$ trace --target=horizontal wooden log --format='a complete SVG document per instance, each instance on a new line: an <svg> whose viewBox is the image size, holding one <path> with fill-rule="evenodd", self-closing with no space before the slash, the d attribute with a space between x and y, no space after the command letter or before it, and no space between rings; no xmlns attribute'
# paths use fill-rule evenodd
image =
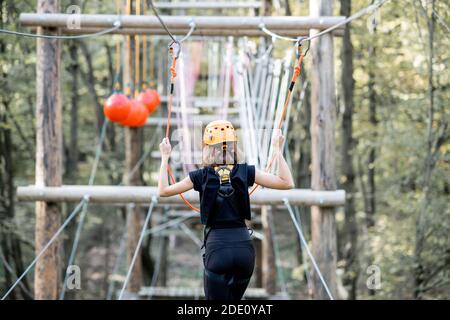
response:
<svg viewBox="0 0 450 320"><path fill-rule="evenodd" d="M153 299L181 299L192 300L198 298L204 299L204 288L179 287L142 287L138 295L143 299L150 297ZM247 300L258 299L267 299L269 298L268 294L265 289L261 288L247 288L244 294L244 298Z"/></svg>
<svg viewBox="0 0 450 320"><path fill-rule="evenodd" d="M183 1L178 2L155 2L154 4L156 8L161 9L173 10L180 9L256 9L261 8L261 2L257 1L240 1L236 2L214 1L197 1L193 2Z"/></svg>
<svg viewBox="0 0 450 320"><path fill-rule="evenodd" d="M31 185L17 188L17 197L19 201L36 201L59 202L79 202L84 196L89 196L90 202L95 203L115 204L116 203L150 203L152 196L157 196L157 187L129 186L96 186L74 185L66 185L59 187L44 187ZM274 205L283 204L283 198L287 198L291 204L297 205L338 206L344 205L345 199L345 190L327 191L315 191L308 189L274 190L268 189L262 189L255 192L251 197L252 204L269 205ZM178 196L160 197L158 202L161 204L182 203L182 199ZM192 190L184 194L187 200L198 205L199 199L197 192Z"/></svg>
<svg viewBox="0 0 450 320"><path fill-rule="evenodd" d="M218 119L218 115L191 115L189 120L188 123L189 125L193 124L197 126L204 125L205 125L210 122ZM167 126L167 118L163 117L148 117L146 125L154 126L157 125ZM232 122L235 127L239 127L240 126L240 122L239 118L235 117L230 117L227 119L231 122ZM178 125L177 121L171 121L171 126L176 126Z"/></svg>
<svg viewBox="0 0 450 320"><path fill-rule="evenodd" d="M170 30L180 30L184 34L190 29L190 25L193 21L196 26L196 32L201 34L215 29L218 33L226 35L234 31L236 35L243 35L244 30L261 32L260 29L261 23L270 30L277 32L295 30L294 34L311 29L322 30L341 22L346 18L339 16L326 16L313 18L309 17L287 16L253 17L231 16L162 16L162 18ZM131 15L127 16L96 14L81 14L77 17L81 27L71 31L84 33L93 28L105 29L112 28L117 21L120 21L122 29L144 29L163 30L159 21L155 16L143 16ZM68 22L73 21L73 15L65 14L49 14L21 13L19 20L23 26L34 27L54 27L68 29Z"/></svg>
<svg viewBox="0 0 450 320"><path fill-rule="evenodd" d="M199 36L213 37L224 36L237 36L235 37L246 36L251 37L268 36L263 31L255 29L197 29L192 33L192 37ZM129 35L140 35L163 36L169 37L164 29L160 28L156 29L134 28L123 28L110 32L110 34ZM104 30L104 28L89 28L73 29L61 28L61 33L67 35L91 34L100 32ZM309 36L310 34L308 29L281 29L274 31L278 34L287 37L292 37ZM177 36L185 36L189 31L188 27L185 29L170 29L171 33ZM343 36L343 30L339 29L332 32L333 36Z"/></svg>

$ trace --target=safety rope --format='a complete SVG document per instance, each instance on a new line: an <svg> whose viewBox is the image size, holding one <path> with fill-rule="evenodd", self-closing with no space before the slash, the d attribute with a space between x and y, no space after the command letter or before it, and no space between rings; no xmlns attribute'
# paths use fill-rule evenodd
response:
<svg viewBox="0 0 450 320"><path fill-rule="evenodd" d="M328 286L318 266L314 257L311 252L303 234L302 230L299 225L297 220L296 219L292 208L287 198L283 198L283 201L285 205L289 212L291 218L303 245L314 267L315 271L316 271L323 286L330 300L334 300L334 299Z"/></svg>
<svg viewBox="0 0 450 320"><path fill-rule="evenodd" d="M179 56L180 50L181 50L180 43L173 42L169 47L169 51L172 57L172 63L170 69L171 76L170 81L168 108L167 124L165 138L169 139L170 128L171 124L171 117L173 102L173 98L175 82L177 74L176 71L177 60ZM179 194L182 199L188 207L197 212L201 212L199 208L195 207L185 198L183 194ZM167 170L171 180L172 184L177 183L172 173L169 164ZM177 52L175 52L174 45L177 45Z"/></svg>
<svg viewBox="0 0 450 320"><path fill-rule="evenodd" d="M4 29L0 29L0 33L11 35L26 37L37 38L47 39L64 40L68 40L83 39L96 37L108 34L117 30L121 28L121 21L118 20L113 23L113 27L94 33L90 34L86 34L70 36L62 36L44 35L22 32L15 31Z"/></svg>
<svg viewBox="0 0 450 320"><path fill-rule="evenodd" d="M306 257L304 253L305 251L306 250L302 250L302 258L304 265L304 272L307 284L309 294L310 293L312 292L312 286L310 278L310 274L308 265L306 261ZM296 220L298 222L300 230L303 230L301 216L300 217L300 212L297 205L296 207L295 205L294 209ZM304 247L304 246L300 238L300 244L303 249Z"/></svg>
<svg viewBox="0 0 450 320"><path fill-rule="evenodd" d="M287 109L291 101L293 89L298 78L301 73L302 69L301 70L304 57L307 52L303 53L301 41L297 41L298 51L298 55L299 57L293 73L286 98L282 109L280 118L276 129L281 129ZM277 149L274 153L271 159L267 165L265 171L269 172L277 155L279 151ZM248 194L251 195L256 191L259 186L257 183Z"/></svg>
<svg viewBox="0 0 450 320"><path fill-rule="evenodd" d="M135 98L139 95L139 91L141 87L140 84L141 84L140 69L140 37L137 33L134 37L135 43L135 73L135 77L134 86L135 92L134 94ZM136 0L136 4L135 13L138 17L141 13L141 2L140 0Z"/></svg>
<svg viewBox="0 0 450 320"><path fill-rule="evenodd" d="M163 237L159 237L158 246L158 257L154 263L153 272L151 281L150 286L152 288L156 286L159 276L161 269L161 258L164 253L164 241ZM147 300L151 300L153 295L153 291L151 291L147 297Z"/></svg>
<svg viewBox="0 0 450 320"><path fill-rule="evenodd" d="M109 121L108 119L105 119L103 124L99 141L97 147L94 161L92 166L88 184L88 186L92 186L94 183L97 170L103 149L103 146L106 135L107 128ZM75 260L82 229L84 225L85 220L88 210L88 203L86 202L83 207L77 227L72 247L67 266L71 266ZM66 283L69 275L66 271L62 288L60 295L60 300L64 300L65 293L66 289Z"/></svg>
<svg viewBox="0 0 450 320"><path fill-rule="evenodd" d="M124 229L120 242L120 243L117 256L115 260L111 275L115 275L118 271L120 266L120 263L125 252L126 247L127 233L127 228L125 225ZM115 281L114 281L110 279L110 283L109 284L107 293L106 300L111 300L112 298L113 293L115 285Z"/></svg>
<svg viewBox="0 0 450 320"><path fill-rule="evenodd" d="M284 295L288 296L289 294L287 288L284 271L282 266L280 262L281 258L280 248L279 247L277 237L275 232L275 228L272 217L268 218L269 222L270 229L272 233L273 244L275 257L275 262L277 273L277 274L281 289ZM269 211L269 214L272 215L272 211Z"/></svg>
<svg viewBox="0 0 450 320"><path fill-rule="evenodd" d="M389 0L380 0L360 10L354 14L340 22L318 33L305 38L301 41L310 41L323 35L331 32L343 25L345 25L360 17L373 12L382 6L382 5ZM260 22L259 28L265 33L273 38L294 42L296 42L300 39L294 38L282 36L275 33L266 28L264 22Z"/></svg>
<svg viewBox="0 0 450 320"><path fill-rule="evenodd" d="M8 296L15 288L20 282L31 270L37 262L58 237L62 231L66 228L70 221L74 219L85 203L89 201L89 196L85 195L83 198L74 209L55 233L47 243L29 265L25 270L15 282L3 296L0 300L5 300Z"/></svg>
<svg viewBox="0 0 450 320"><path fill-rule="evenodd" d="M146 231L146 235L151 235L156 234L166 229L177 226L187 220L191 218L199 216L198 215L194 213L192 214L188 214L188 215L173 219L164 223L158 225Z"/></svg>
<svg viewBox="0 0 450 320"><path fill-rule="evenodd" d="M143 59L142 64L142 89L147 89L147 73L148 69L147 62L147 45L148 47L147 38L147 34L143 35L142 46L142 55ZM143 1L142 11L142 15L145 16L146 14L146 8L147 4L146 1Z"/></svg>
<svg viewBox="0 0 450 320"><path fill-rule="evenodd" d="M119 38L120 37L117 37L115 45L115 78L113 82L113 89L118 92L121 88L121 83L119 79L121 71L121 57L122 59L121 50L121 42ZM120 0L116 0L116 13L117 15L121 15L121 13Z"/></svg>
<svg viewBox="0 0 450 320"><path fill-rule="evenodd" d="M154 208L157 203L157 199L156 196L153 196L148 210L146 216L146 218L142 227L141 233L132 258L129 268L127 272L126 278L123 285L119 295L118 300L122 300L123 296L124 293L128 285L134 266L144 238L145 236L145 232L150 221L153 211Z"/></svg>
<svg viewBox="0 0 450 320"><path fill-rule="evenodd" d="M11 276L12 276L17 279L17 274L14 270L13 268L8 262L6 258L3 253L1 246L0 247L0 259L2 262L7 272L9 272ZM34 296L33 295L25 285L21 282L18 283L20 284L18 284L23 291L24 292L30 297Z"/></svg>

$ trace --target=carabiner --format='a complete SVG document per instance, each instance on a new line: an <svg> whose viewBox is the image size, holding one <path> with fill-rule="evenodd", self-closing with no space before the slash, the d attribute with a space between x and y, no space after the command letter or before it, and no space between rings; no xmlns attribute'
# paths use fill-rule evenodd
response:
<svg viewBox="0 0 450 320"><path fill-rule="evenodd" d="M169 45L169 51L173 58L178 59L181 51L181 45L179 41L175 40L176 41L172 41Z"/></svg>
<svg viewBox="0 0 450 320"><path fill-rule="evenodd" d="M296 53L297 57L297 59L300 55L301 49L303 45L302 43L305 41L309 42L308 43L308 46L306 50L303 54L305 57L310 48L310 42L307 37L299 37L296 43L297 49Z"/></svg>

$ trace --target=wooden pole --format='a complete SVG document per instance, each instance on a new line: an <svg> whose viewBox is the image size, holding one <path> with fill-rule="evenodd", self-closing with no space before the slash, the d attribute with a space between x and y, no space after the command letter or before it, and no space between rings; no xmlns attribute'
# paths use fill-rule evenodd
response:
<svg viewBox="0 0 450 320"><path fill-rule="evenodd" d="M62 182L62 137L60 83L60 59L61 49L59 40L37 39L37 61L36 65L37 73L36 128L36 169L35 173L36 185L43 186L60 186ZM34 289L35 293L35 299L57 299L60 276L59 269L60 263L58 255L59 245L57 240L44 254L36 264ZM59 203L38 201L36 205L35 248L36 255L45 246L60 226L61 222L61 212ZM59 13L59 1L38 0L38 13ZM56 35L59 30L52 28L39 28L38 33Z"/></svg>
<svg viewBox="0 0 450 320"><path fill-rule="evenodd" d="M266 36L268 35L259 29L251 29L247 28L239 29L228 29L197 29L192 32L192 36L206 36L210 37L219 36L234 36L239 37L246 36L253 37ZM158 28L150 28L127 27L115 30L109 33L110 35L114 34L133 35L138 34L164 36L169 37L164 29ZM60 28L62 34L72 35L97 33L105 30L104 28L94 27L84 27L86 28L74 29ZM303 28L283 29L285 28L275 30L277 34L288 37L309 36L309 29ZM170 29L171 33L178 36L185 36L189 31L189 27L187 26L183 28ZM338 29L333 31L333 35L338 36L343 36L343 29Z"/></svg>
<svg viewBox="0 0 450 320"><path fill-rule="evenodd" d="M261 207L261 218L264 236L262 243L262 282L263 286L266 290L269 295L274 295L276 292L276 274L275 255L273 239L273 231L271 227L273 225L272 216L272 210L271 206L265 205Z"/></svg>
<svg viewBox="0 0 450 320"><path fill-rule="evenodd" d="M272 228L273 224L272 217L272 208L267 205L261 207L261 219L264 236L262 243L262 282L263 286L266 290L269 295L274 295L276 292L276 274L275 255L273 237L273 232ZM261 5L261 11L263 16L271 16L272 12L272 0L263 0Z"/></svg>
<svg viewBox="0 0 450 320"><path fill-rule="evenodd" d="M311 186L313 190L336 190L335 149L335 137L336 105L333 54L333 36L327 33L321 37L314 39L311 44L312 67L311 72L311 134L312 182ZM321 207L313 205L311 209L312 251L325 280L334 296L336 296L336 228L334 208L330 207ZM332 0L310 0L310 17L315 17L332 13ZM313 296L317 299L328 299L328 296L316 272L313 272ZM312 30L312 34L316 34L318 30Z"/></svg>
<svg viewBox="0 0 450 320"><path fill-rule="evenodd" d="M191 2L184 0L186 1L174 2L155 2L154 4L156 8L161 9L171 10L186 9L213 9L217 10L222 9L253 9L261 7L261 2L257 1L237 1L233 2L217 1L199 1Z"/></svg>
<svg viewBox="0 0 450 320"><path fill-rule="evenodd" d="M140 144L141 140L138 128L125 128L125 165L124 184L130 186L136 186L141 185L141 170L136 170L131 176L130 174L140 157ZM140 208L132 204L126 206L127 240L127 262L129 267L138 242L141 226ZM135 77L133 65L135 45L134 41L134 37L129 36L125 36L125 49L124 80L125 91L129 96L133 95L134 89L137 84ZM131 293L138 293L142 283L142 265L141 256L139 255L136 261L127 289ZM129 0L125 12L131 12L132 2L134 1Z"/></svg>
<svg viewBox="0 0 450 320"><path fill-rule="evenodd" d="M302 16L275 16L259 17L237 16L162 16L162 18L170 30L180 29L189 30L191 21L195 22L196 29L201 31L212 30L259 30L262 22L267 29L275 31L280 30L303 30L316 29L323 30L343 21L346 17L336 16L304 17ZM120 21L122 28L162 29L160 22L155 16L139 16L135 15L125 16L98 14L79 14L81 30L88 28L99 28L103 29L112 28L115 22ZM19 20L23 26L33 27L54 27L67 28L67 22L70 17L68 14L47 14L21 13ZM338 28L343 30L343 27Z"/></svg>
<svg viewBox="0 0 450 320"><path fill-rule="evenodd" d="M90 203L121 204L132 203L149 205L152 196L157 196L157 187L131 186L103 186L99 185L93 186L69 185L58 187L26 186L17 188L17 197L19 201L40 201L63 202L76 202L81 200L87 193L90 197ZM284 205L283 198L287 198L292 205L321 206L327 207L334 206L342 206L345 202L345 190L323 191L315 191L307 189L278 190L264 189L258 189L251 197L252 205ZM160 204L184 204L183 200L178 196L164 197L158 199ZM192 190L184 193L187 200L198 205L199 200L198 193Z"/></svg>

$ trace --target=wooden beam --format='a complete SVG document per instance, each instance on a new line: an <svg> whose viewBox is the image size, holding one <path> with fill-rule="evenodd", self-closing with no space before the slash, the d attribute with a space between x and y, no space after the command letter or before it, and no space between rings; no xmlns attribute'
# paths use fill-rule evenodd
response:
<svg viewBox="0 0 450 320"><path fill-rule="evenodd" d="M162 18L170 30L190 30L190 22L195 22L197 32L211 30L255 30L259 31L262 22L266 28L275 32L279 30L303 30L314 29L323 30L343 21L346 17L338 16L322 16L318 17L286 16L252 17L242 16L162 16ZM115 22L120 21L122 28L154 29L158 30L162 29L160 22L155 16L135 16L137 15L124 16L100 14L79 14L81 30L88 28L98 28L103 29L112 28ZM21 13L19 20L23 26L34 27L48 27L67 28L67 22L72 16L68 14L49 14Z"/></svg>
<svg viewBox="0 0 450 320"><path fill-rule="evenodd" d="M273 225L272 207L267 205L261 207L261 219L264 237L262 241L262 285L267 290L268 294L273 295L276 293L276 286L277 272L275 264L275 250L272 225ZM272 0L262 0L261 11L263 16L270 16L272 13L272 9L273 5Z"/></svg>
<svg viewBox="0 0 450 320"><path fill-rule="evenodd" d="M336 190L335 147L336 99L335 92L333 38L331 34L326 34L313 40L311 44L312 66L310 73L311 81L311 146L312 168L312 181L311 186L313 190ZM313 205L311 209L312 251L325 280L331 292L335 297L337 292L336 279L336 263L337 259L336 244L336 226L334 208L317 206ZM332 0L310 0L310 13L312 17L322 14L332 14ZM317 299L329 299L328 295L316 272L312 271L313 297ZM319 30L312 30L313 35Z"/></svg>
<svg viewBox="0 0 450 320"><path fill-rule="evenodd" d="M190 118L189 124L199 125L201 124L204 125L212 121L217 120L218 116L216 115L191 115L191 120ZM158 117L149 117L147 120L146 125L160 125L165 126L167 123L167 118ZM238 127L240 125L240 121L239 118L233 117L232 118L228 118L228 120L232 122L234 126ZM171 126L177 126L177 123L175 121L171 121Z"/></svg>
<svg viewBox="0 0 450 320"><path fill-rule="evenodd" d="M132 203L149 204L152 196L157 195L157 187L131 186L94 186L72 185L66 185L59 187L29 186L17 187L17 197L19 201L41 201L64 202L78 202L86 195L90 195L90 201L94 203L112 204L119 203L125 204ZM308 189L274 190L268 189L260 189L251 196L251 200L252 204L259 205L263 204L276 205L283 204L283 198L285 197L294 205L340 206L345 203L345 190L325 191L315 191ZM184 203L179 196L177 196L159 198L159 204L177 204ZM198 193L192 190L184 194L187 199L192 202L198 204L199 200Z"/></svg>
<svg viewBox="0 0 450 320"><path fill-rule="evenodd" d="M36 108L36 184L42 186L59 186L62 182L62 113L60 93L61 59L60 61L61 51L60 41L52 39L37 39L36 87L37 91ZM60 279L59 241L55 241L36 263L34 284L35 300L53 300L58 298L58 290ZM61 215L60 204L52 202L36 201L35 251L37 255L56 232L61 223ZM55 13L60 10L60 1L38 0L38 14L46 12ZM44 28L40 28L37 33L42 34L57 35L57 30Z"/></svg>
<svg viewBox="0 0 450 320"><path fill-rule="evenodd" d="M176 299L193 300L197 298L204 299L205 297L204 290L203 288L181 287L143 287L139 293L139 294L143 300L147 299L149 297L156 300L161 299ZM249 300L255 299L257 300L268 299L269 297L266 291L262 288L247 288L244 294L244 299Z"/></svg>
<svg viewBox="0 0 450 320"><path fill-rule="evenodd" d="M218 1L197 1L193 2L183 1L178 2L155 2L154 4L157 9L175 10L180 9L242 9L255 9L260 8L262 2L256 1L236 1L232 2Z"/></svg>
<svg viewBox="0 0 450 320"><path fill-rule="evenodd" d="M220 36L246 36L251 37L268 36L264 32L258 29L197 29L192 33L192 37L199 36L215 37ZM137 34L169 37L164 29L158 28L131 28L127 27L116 30L109 33L110 34L134 35ZM88 28L72 29L62 28L60 29L62 34L73 35L97 33L104 30L104 28L94 28L90 27ZM276 30L276 33L283 36L290 37L309 36L309 29L296 29L282 29ZM189 27L184 28L170 29L171 33L178 36L185 36L189 31ZM332 32L334 36L343 36L344 30L338 29Z"/></svg>
<svg viewBox="0 0 450 320"><path fill-rule="evenodd" d="M262 282L263 288L265 288L270 295L274 295L276 292L276 278L277 272L275 263L276 259L275 255L273 234L272 225L273 227L272 216L272 210L271 206L265 205L261 207L261 216L264 238L262 242Z"/></svg>
<svg viewBox="0 0 450 320"><path fill-rule="evenodd" d="M125 130L125 161L124 184L127 185L137 186L142 184L140 169L134 171L132 175L130 174L141 156L141 142L140 129L127 127ZM141 226L141 207L130 206L126 206L127 248L127 265L130 266L132 259L138 243ZM134 94L133 90L138 82L134 73L135 68L133 64L136 50L134 37L129 36L125 36L125 54L124 75L123 79L125 87L129 89L132 95ZM126 290L131 293L138 293L142 284L142 266L141 255L138 256ZM132 0L129 5L132 6Z"/></svg>

